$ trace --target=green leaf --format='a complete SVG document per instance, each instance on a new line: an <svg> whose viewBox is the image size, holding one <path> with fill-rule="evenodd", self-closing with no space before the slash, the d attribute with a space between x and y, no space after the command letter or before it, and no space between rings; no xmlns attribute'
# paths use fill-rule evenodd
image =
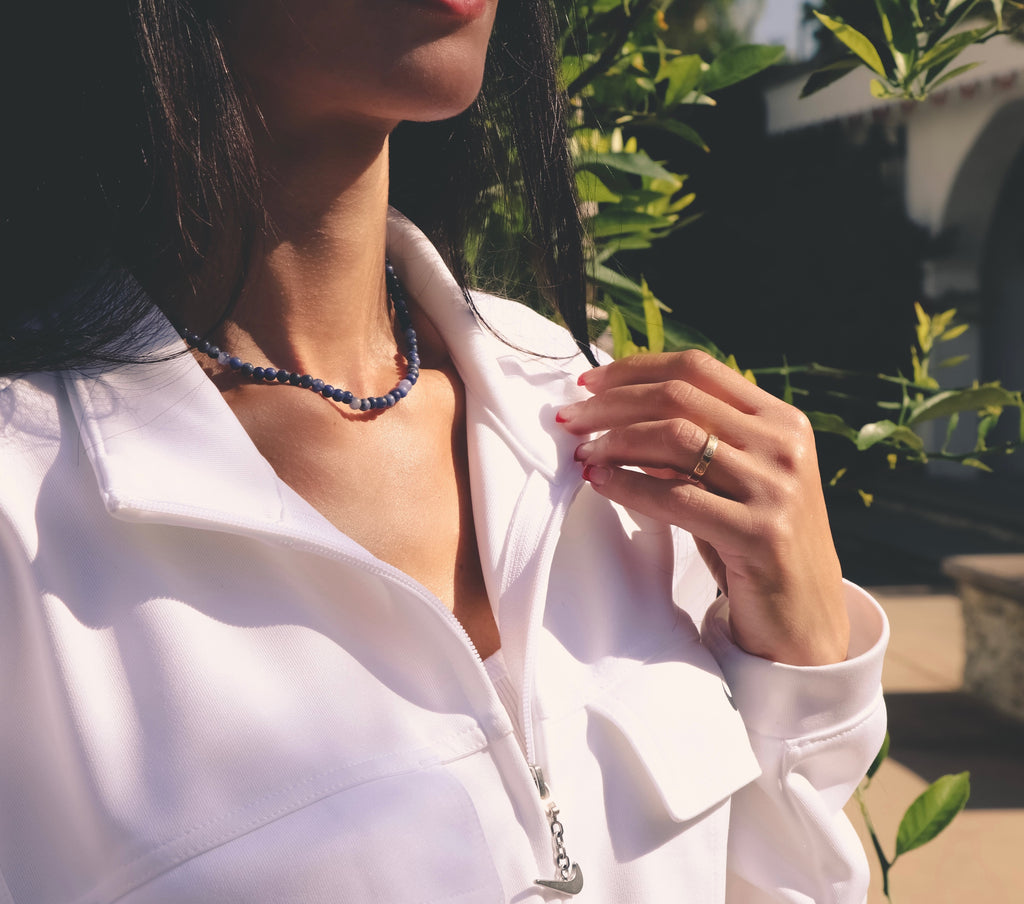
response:
<svg viewBox="0 0 1024 904"><path fill-rule="evenodd" d="M591 269L589 276L592 281L605 288L618 294L634 299L638 302L642 300L642 290L641 286L629 278L602 264L595 264Z"/></svg>
<svg viewBox="0 0 1024 904"><path fill-rule="evenodd" d="M648 350L654 354L660 354L665 348L665 335L663 319L658 300L650 290L645 280L641 278L641 285L643 292L643 305L645 320Z"/></svg>
<svg viewBox="0 0 1024 904"><path fill-rule="evenodd" d="M959 413L955 413L950 416L947 422L947 426L945 438L942 448L942 452L946 452L953 438L953 436L959 424L960 417Z"/></svg>
<svg viewBox="0 0 1024 904"><path fill-rule="evenodd" d="M981 62L973 62L958 67L948 72L935 80L927 82L925 87L930 91L933 91L943 84L979 66Z"/></svg>
<svg viewBox="0 0 1024 904"><path fill-rule="evenodd" d="M896 858L927 843L942 831L965 806L970 794L969 773L964 772L957 775L945 775L932 784L913 802L904 815L898 829L895 854Z"/></svg>
<svg viewBox="0 0 1024 904"><path fill-rule="evenodd" d="M811 74L801 91L800 97L804 98L825 88L860 67L861 63L856 57L851 55L825 66Z"/></svg>
<svg viewBox="0 0 1024 904"><path fill-rule="evenodd" d="M725 355L717 344L696 328L672 322L666 322L663 327L666 335L666 346L674 350L682 350L692 348L700 349L719 360L725 360Z"/></svg>
<svg viewBox="0 0 1024 904"><path fill-rule="evenodd" d="M979 459L971 457L960 460L962 465L970 467L984 471L984 472L993 473L992 468Z"/></svg>
<svg viewBox="0 0 1024 904"><path fill-rule="evenodd" d="M701 88L707 94L744 80L781 61L786 53L784 46L762 45L741 45L722 52L713 60L705 73Z"/></svg>
<svg viewBox="0 0 1024 904"><path fill-rule="evenodd" d="M943 359L938 365L939 368L950 368L961 364L969 360L970 356L966 354L962 354Z"/></svg>
<svg viewBox="0 0 1024 904"><path fill-rule="evenodd" d="M931 69L947 64L965 49L995 29L993 25L987 25L979 28L969 29L955 34L941 41L919 58L918 63L919 70Z"/></svg>
<svg viewBox="0 0 1024 904"><path fill-rule="evenodd" d="M886 33L886 37L896 52L903 54L913 53L917 48L917 39L914 27L912 14L901 0L876 0L876 6L882 19L883 29Z"/></svg>
<svg viewBox="0 0 1024 904"><path fill-rule="evenodd" d="M839 20L826 15L814 9L814 14L822 24L831 31L844 44L860 58L871 70L884 77L886 73L878 52L867 37L855 29Z"/></svg>
<svg viewBox="0 0 1024 904"><path fill-rule="evenodd" d="M888 757L890 746L890 734L886 732L882 745L874 760L868 769L866 775L869 780L876 774L882 763Z"/></svg>
<svg viewBox="0 0 1024 904"><path fill-rule="evenodd" d="M608 152L582 154L577 163L577 168L600 172L603 167L621 172L674 182L680 182L679 177L669 171L654 161L643 151L630 152L626 151Z"/></svg>
<svg viewBox="0 0 1024 904"><path fill-rule="evenodd" d="M659 118L654 120L644 121L638 121L633 124L633 128L654 128L666 131L676 135L695 145L707 153L710 149L698 132L690 126L675 119L667 118Z"/></svg>
<svg viewBox="0 0 1024 904"><path fill-rule="evenodd" d="M938 393L914 405L907 422L911 425L939 418L947 417L956 412L976 411L989 407L1021 407L1020 395L995 384L986 384L979 387L957 390L950 390Z"/></svg>
<svg viewBox="0 0 1024 904"><path fill-rule="evenodd" d="M814 430L818 432L837 434L846 438L853 442L857 441L857 431L845 422L840 416L833 413L811 411L806 414Z"/></svg>
<svg viewBox="0 0 1024 904"><path fill-rule="evenodd" d="M564 54L561 60L561 82L563 86L569 85L588 67L583 59L578 56L569 54Z"/></svg>
<svg viewBox="0 0 1024 904"><path fill-rule="evenodd" d="M960 324L944 331L938 336L939 341L946 342L953 340L964 334L970 328L970 324Z"/></svg>
<svg viewBox="0 0 1024 904"><path fill-rule="evenodd" d="M907 427L898 425L890 420L883 420L878 422L866 424L858 431L855 442L859 451L864 451L882 442L901 443L914 449L920 451L924 448L923 440L915 433Z"/></svg>
<svg viewBox="0 0 1024 904"><path fill-rule="evenodd" d="M667 108L676 105L697 88L700 81L704 65L699 55L692 54L677 57L664 63L658 73L658 81L667 80L667 85L664 102Z"/></svg>
<svg viewBox="0 0 1024 904"><path fill-rule="evenodd" d="M630 331L621 312L617 306L611 304L608 309L609 319L609 325L613 339L613 357L617 359L635 354L640 350L632 340Z"/></svg>
<svg viewBox="0 0 1024 904"><path fill-rule="evenodd" d="M622 196L611 191L600 179L595 173L581 170L576 172L576 183L579 196L581 202L600 203L616 203L620 201Z"/></svg>
<svg viewBox="0 0 1024 904"><path fill-rule="evenodd" d="M670 219L637 211L622 210L615 207L610 209L601 209L593 219L592 234L598 238L613 236L646 230L670 227L674 222Z"/></svg>

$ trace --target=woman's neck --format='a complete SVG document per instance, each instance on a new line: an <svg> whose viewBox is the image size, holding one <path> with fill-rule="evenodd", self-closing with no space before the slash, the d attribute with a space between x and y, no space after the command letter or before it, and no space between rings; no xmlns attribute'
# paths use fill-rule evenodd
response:
<svg viewBox="0 0 1024 904"><path fill-rule="evenodd" d="M335 134L263 139L258 153L264 165L264 198L269 224L268 233L257 248L239 301L219 335L222 346L241 358L320 376L358 390L359 385L377 386L382 365L393 367L396 348L384 277L388 184L387 132L367 129L334 129Z"/></svg>

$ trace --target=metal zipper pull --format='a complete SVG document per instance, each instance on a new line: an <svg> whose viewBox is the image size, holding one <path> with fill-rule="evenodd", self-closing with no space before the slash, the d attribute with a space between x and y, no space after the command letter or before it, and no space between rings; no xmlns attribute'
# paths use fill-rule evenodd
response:
<svg viewBox="0 0 1024 904"><path fill-rule="evenodd" d="M583 873L578 864L572 863L567 854L563 838L564 829L558 818L559 810L551 798L541 767L531 764L529 768L536 784L549 821L553 844L554 857L558 878L551 880L536 879L534 883L568 895L576 895L583 889Z"/></svg>

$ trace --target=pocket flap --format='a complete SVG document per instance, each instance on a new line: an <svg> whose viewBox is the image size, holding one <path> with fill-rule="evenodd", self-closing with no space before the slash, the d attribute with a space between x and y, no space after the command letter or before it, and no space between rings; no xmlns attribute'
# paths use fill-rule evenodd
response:
<svg viewBox="0 0 1024 904"><path fill-rule="evenodd" d="M734 792L759 776L761 770L753 753L742 718L732 704L730 691L708 655L708 668L685 661L650 661L636 668L626 680L609 689L601 699L588 703L588 710L608 721L621 735L671 818L678 822L690 820L731 796Z"/></svg>

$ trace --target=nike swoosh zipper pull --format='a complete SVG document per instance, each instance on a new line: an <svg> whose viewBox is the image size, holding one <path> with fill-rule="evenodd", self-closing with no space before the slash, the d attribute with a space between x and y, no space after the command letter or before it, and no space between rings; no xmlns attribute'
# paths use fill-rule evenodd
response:
<svg viewBox="0 0 1024 904"><path fill-rule="evenodd" d="M546 887L570 896L578 894L583 888L583 873L578 864L572 862L567 854L563 838L564 829L558 818L559 810L551 798L541 767L531 764L529 768L537 787L549 821L552 838L555 864L558 878L551 880L536 879L535 884Z"/></svg>

